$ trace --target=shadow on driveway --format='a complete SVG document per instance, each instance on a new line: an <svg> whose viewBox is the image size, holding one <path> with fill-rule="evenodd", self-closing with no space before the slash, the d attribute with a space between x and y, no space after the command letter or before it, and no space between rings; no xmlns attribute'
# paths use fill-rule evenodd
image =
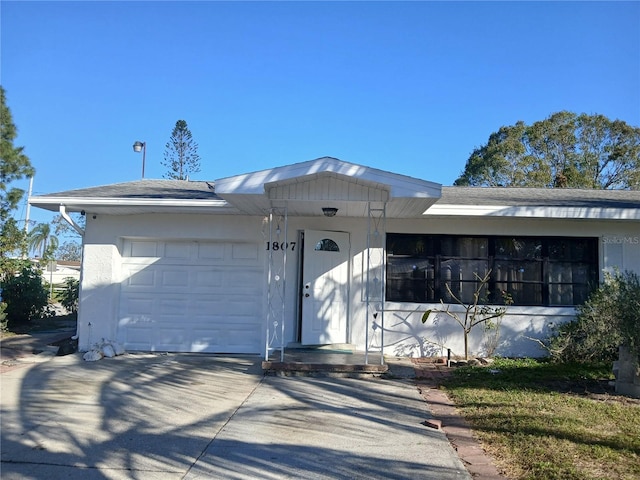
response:
<svg viewBox="0 0 640 480"><path fill-rule="evenodd" d="M243 356L129 354L96 362L84 362L78 353L2 373L1 424L2 479L79 478L86 479L309 478L415 478L466 479L470 477L442 432L429 430L420 423L430 416L413 383L403 380L284 377L263 377L259 358Z"/></svg>

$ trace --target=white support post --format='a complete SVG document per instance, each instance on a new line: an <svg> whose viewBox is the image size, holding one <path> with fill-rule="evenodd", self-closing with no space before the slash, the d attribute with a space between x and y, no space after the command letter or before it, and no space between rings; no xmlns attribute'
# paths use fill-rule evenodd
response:
<svg viewBox="0 0 640 480"><path fill-rule="evenodd" d="M368 364L369 348L369 339L370 325L374 332L380 328L380 362L384 365L384 310L385 270L385 243L386 221L386 204L382 204L382 208L373 208L369 201L368 210L366 285L366 302L365 363ZM372 302L375 302L375 309L373 325L370 319ZM375 322L379 319L380 324Z"/></svg>
<svg viewBox="0 0 640 480"><path fill-rule="evenodd" d="M268 255L267 278L267 318L265 346L265 360L269 361L269 353L279 345L280 355L280 362L284 361L285 310L286 306L285 300L287 252L288 248L287 236L288 222L287 207L281 209L271 208L268 217L269 232L267 246ZM281 226L281 221L284 227L284 232Z"/></svg>

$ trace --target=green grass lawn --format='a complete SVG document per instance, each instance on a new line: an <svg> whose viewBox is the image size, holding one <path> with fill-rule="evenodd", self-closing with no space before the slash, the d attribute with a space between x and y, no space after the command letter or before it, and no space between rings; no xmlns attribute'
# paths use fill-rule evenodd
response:
<svg viewBox="0 0 640 480"><path fill-rule="evenodd" d="M487 451L494 456L500 469L511 478L533 480L640 479L640 401L616 395L606 386L611 377L611 365L565 365L529 360L512 360L500 359L490 367L466 367L458 369L444 386L460 411L471 424Z"/></svg>

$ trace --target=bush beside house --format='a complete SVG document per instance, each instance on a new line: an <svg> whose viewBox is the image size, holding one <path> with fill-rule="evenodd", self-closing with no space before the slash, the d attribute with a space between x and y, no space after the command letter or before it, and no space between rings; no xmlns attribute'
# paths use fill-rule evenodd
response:
<svg viewBox="0 0 640 480"><path fill-rule="evenodd" d="M597 290L593 292L585 303L579 307L576 319L559 327L549 343L548 349L553 359L562 362L585 361L614 361L614 373L616 373L616 391L640 398L640 276L634 272L626 271L605 274L605 281Z"/></svg>
<svg viewBox="0 0 640 480"><path fill-rule="evenodd" d="M5 311L7 318L7 324L8 328L18 325L28 324L34 319L42 316L46 313L48 304L48 292L44 287L41 280L40 270L37 266L31 265L24 265L17 275L6 278L2 284L2 291L3 301L7 303Z"/></svg>

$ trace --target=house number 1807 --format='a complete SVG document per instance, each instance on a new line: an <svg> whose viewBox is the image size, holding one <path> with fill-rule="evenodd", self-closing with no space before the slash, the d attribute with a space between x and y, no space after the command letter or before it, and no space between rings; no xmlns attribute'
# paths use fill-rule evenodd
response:
<svg viewBox="0 0 640 480"><path fill-rule="evenodd" d="M266 250L269 251L269 250L276 251L289 249L293 252L295 250L296 242L278 242L272 241L274 242L266 242Z"/></svg>

